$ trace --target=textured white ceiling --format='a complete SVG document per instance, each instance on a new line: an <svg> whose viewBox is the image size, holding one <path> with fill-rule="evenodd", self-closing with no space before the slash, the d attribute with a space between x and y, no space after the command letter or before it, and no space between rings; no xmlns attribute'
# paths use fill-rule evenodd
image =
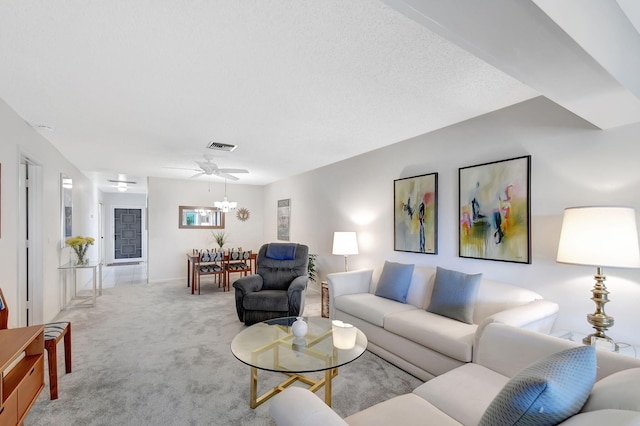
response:
<svg viewBox="0 0 640 426"><path fill-rule="evenodd" d="M140 182L147 176L187 179L195 173L189 169L208 152L220 167L247 168L251 173L240 176L240 183L265 184L394 143L544 94L545 85L523 85L524 78L500 61L494 61L459 41L474 35L458 31L454 37L404 13L401 1L384 3L376 0L255 0L251 1L137 0L8 0L0 2L0 97L34 127L41 125L54 129L39 131L72 162L103 186L120 174ZM204 148L212 140L239 145L233 153L217 153ZM445 15L458 12L452 2L434 1ZM500 30L487 23L486 31L497 36Z"/></svg>

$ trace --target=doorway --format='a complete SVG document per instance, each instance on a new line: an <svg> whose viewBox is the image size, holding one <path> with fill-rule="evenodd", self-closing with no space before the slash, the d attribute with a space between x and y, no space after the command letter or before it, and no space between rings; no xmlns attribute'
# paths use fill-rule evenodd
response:
<svg viewBox="0 0 640 426"><path fill-rule="evenodd" d="M18 225L18 287L17 326L21 327L36 324L41 324L43 320L43 257L42 253L43 241L42 187L43 183L41 166L22 155L19 166L18 203L19 214Z"/></svg>

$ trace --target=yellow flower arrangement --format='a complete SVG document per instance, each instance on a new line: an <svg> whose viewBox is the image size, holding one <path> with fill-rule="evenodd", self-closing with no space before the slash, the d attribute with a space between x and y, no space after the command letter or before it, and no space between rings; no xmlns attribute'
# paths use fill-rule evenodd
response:
<svg viewBox="0 0 640 426"><path fill-rule="evenodd" d="M93 245L95 241L92 237L75 236L66 240L65 242L68 246L72 247L78 258L78 263L83 264L87 262L87 259L85 259L86 252L89 245Z"/></svg>

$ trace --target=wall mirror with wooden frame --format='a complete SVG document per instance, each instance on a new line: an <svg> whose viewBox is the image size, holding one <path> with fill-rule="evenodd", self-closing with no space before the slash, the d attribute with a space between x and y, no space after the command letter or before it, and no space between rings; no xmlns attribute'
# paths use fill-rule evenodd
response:
<svg viewBox="0 0 640 426"><path fill-rule="evenodd" d="M214 207L186 206L179 206L179 228L194 229L224 229L225 225L225 213Z"/></svg>

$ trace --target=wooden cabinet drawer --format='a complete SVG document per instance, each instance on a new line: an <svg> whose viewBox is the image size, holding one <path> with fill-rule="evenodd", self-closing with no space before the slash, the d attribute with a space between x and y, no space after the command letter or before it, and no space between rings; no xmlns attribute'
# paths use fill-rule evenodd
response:
<svg viewBox="0 0 640 426"><path fill-rule="evenodd" d="M22 417L30 406L37 395L42 388L44 383L44 377L43 358L41 355L37 362L31 368L18 388L18 412L20 417Z"/></svg>
<svg viewBox="0 0 640 426"><path fill-rule="evenodd" d="M3 407L0 410L0 426L15 426L18 422L18 413L17 392L13 392L4 403Z"/></svg>

